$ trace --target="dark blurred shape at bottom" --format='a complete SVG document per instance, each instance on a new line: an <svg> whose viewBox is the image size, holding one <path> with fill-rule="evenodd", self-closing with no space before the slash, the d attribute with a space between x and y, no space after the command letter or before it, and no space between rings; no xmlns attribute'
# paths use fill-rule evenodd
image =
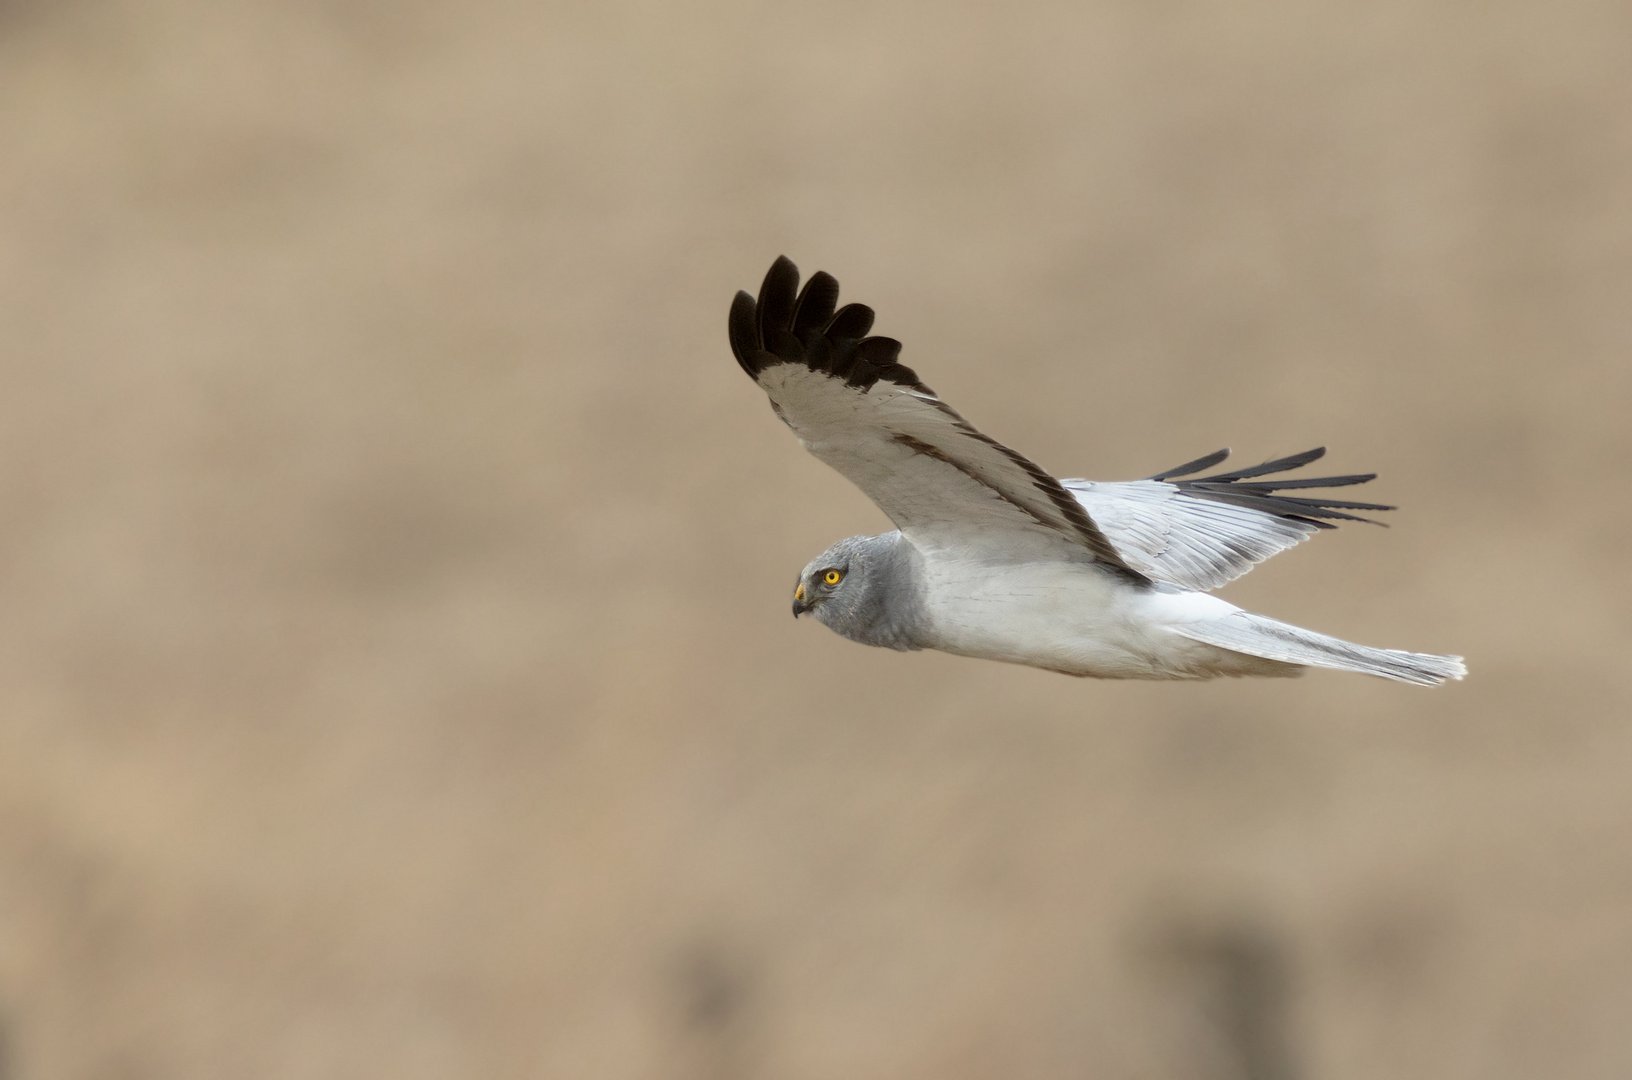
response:
<svg viewBox="0 0 1632 1080"><path fill-rule="evenodd" d="M1288 1009L1291 1000L1287 950L1277 938L1260 926L1246 921L1177 921L1165 922L1146 938L1141 954L1156 995L1152 1014L1159 1019L1153 1037L1161 1044L1155 1048L1165 1076L1178 1080L1296 1080Z"/></svg>

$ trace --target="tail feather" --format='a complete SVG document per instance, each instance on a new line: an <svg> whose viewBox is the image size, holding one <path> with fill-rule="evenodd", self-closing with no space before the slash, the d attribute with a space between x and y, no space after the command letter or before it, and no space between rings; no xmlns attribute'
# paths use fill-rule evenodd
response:
<svg viewBox="0 0 1632 1080"><path fill-rule="evenodd" d="M1286 663L1366 673L1419 685L1437 685L1448 679L1461 680L1467 672L1461 657L1416 653L1362 646L1244 611L1235 611L1221 618L1171 627L1179 635L1224 649Z"/></svg>

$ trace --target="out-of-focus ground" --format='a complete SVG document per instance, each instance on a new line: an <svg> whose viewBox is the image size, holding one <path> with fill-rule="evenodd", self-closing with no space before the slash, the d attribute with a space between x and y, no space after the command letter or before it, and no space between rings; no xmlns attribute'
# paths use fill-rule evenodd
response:
<svg viewBox="0 0 1632 1080"><path fill-rule="evenodd" d="M0 1076L32 1078L1114 1078L1482 1080L1632 1076L1632 499L1632 11L1615 3L605 4L8 0L0 20ZM1372 644L1467 654L1473 677L1434 692L1329 672L1290 682L1108 685L964 659L863 649L787 613L795 571L835 538L886 526L864 497L801 450L727 352L726 306L781 253L836 274L929 382L981 427L1062 475L1134 478L1228 444L1247 462L1328 443L1331 471L1381 471L1367 495L1402 505L1389 530L1353 525L1281 557L1225 592L1244 606Z"/></svg>

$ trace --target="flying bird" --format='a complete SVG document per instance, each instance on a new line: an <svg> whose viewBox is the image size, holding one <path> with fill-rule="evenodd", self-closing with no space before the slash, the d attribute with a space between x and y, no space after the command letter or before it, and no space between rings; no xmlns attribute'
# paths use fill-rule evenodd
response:
<svg viewBox="0 0 1632 1080"><path fill-rule="evenodd" d="M1352 511L1379 512L1393 507L1286 492L1338 488L1370 481L1375 474L1290 479L1281 475L1321 458L1324 447L1243 469L1200 475L1227 459L1224 449L1140 480L1108 482L1055 478L1031 460L977 430L899 362L900 342L869 334L875 313L860 303L838 307L838 281L819 271L800 288L798 267L781 256L765 276L758 297L739 291L730 309L729 338L735 357L807 450L854 482L898 526L895 532L839 540L802 569L793 597L794 617L807 613L850 641L902 650L933 649L1087 677L1157 679L1298 675L1311 666L1359 672L1426 686L1465 676L1462 658L1366 647L1253 614L1208 593L1339 520L1369 521Z"/></svg>

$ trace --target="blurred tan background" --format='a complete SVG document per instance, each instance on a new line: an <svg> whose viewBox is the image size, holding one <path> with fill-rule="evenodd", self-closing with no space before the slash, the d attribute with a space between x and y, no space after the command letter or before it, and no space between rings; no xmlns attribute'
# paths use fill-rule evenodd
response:
<svg viewBox="0 0 1632 1080"><path fill-rule="evenodd" d="M179 0L5 0L0 7L0 1068L3 1078L937 1078L1617 1078L1632 1075L1632 583L1627 465L1632 453L1632 11L1613 3L587 3ZM886 525L860 493L802 452L728 354L726 306L780 254L834 273L931 385L984 429L1064 476L1138 477L1228 444L1244 463L1329 443L1331 471L1381 471L1369 495L1402 505L1389 530L1351 526L1283 556L1225 592L1241 605L1372 644L1467 654L1473 677L1435 692L1325 672L1287 683L1103 684L948 657L862 649L787 613L795 572L830 541Z"/></svg>

